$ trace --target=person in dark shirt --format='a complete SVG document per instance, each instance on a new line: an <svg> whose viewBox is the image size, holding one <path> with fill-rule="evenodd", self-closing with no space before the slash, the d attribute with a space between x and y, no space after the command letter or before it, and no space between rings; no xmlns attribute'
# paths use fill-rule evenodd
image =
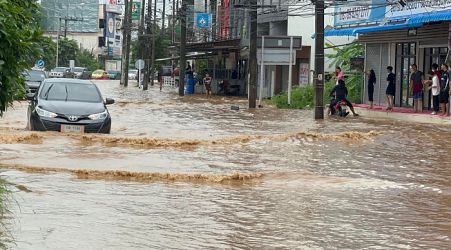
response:
<svg viewBox="0 0 451 250"><path fill-rule="evenodd" d="M373 105L374 97L373 99L374 93L374 86L376 83L376 75L374 70L372 69L367 73L368 77L368 86L367 84L368 90L368 99L370 103L370 109L373 109Z"/></svg>
<svg viewBox="0 0 451 250"><path fill-rule="evenodd" d="M448 116L450 112L449 109L449 101L450 91L449 80L450 82L449 75L449 68L447 64L442 64L441 69L442 69L442 73L440 79L440 97L439 97L441 109L442 111L441 115L445 115Z"/></svg>
<svg viewBox="0 0 451 250"><path fill-rule="evenodd" d="M358 116L358 115L355 111L351 102L348 100L346 98L348 94L348 91L344 81L343 80L339 80L338 83L331 92L330 95L330 97L335 96L335 100L329 105L331 105L330 107L331 111L335 105L339 102L344 101L350 109L354 116Z"/></svg>
<svg viewBox="0 0 451 250"><path fill-rule="evenodd" d="M388 73L387 80L388 84L386 90L387 103L388 105L386 109L390 111L392 111L394 106L394 99L396 88L395 80L396 78L395 74L393 72L393 68L392 66L388 66L387 69Z"/></svg>
<svg viewBox="0 0 451 250"><path fill-rule="evenodd" d="M420 112L422 112L423 106L423 85L424 77L422 72L418 70L418 68L416 64L412 64L411 67L411 74L412 72L410 79L410 88L413 94L414 104L414 111L415 113Z"/></svg>

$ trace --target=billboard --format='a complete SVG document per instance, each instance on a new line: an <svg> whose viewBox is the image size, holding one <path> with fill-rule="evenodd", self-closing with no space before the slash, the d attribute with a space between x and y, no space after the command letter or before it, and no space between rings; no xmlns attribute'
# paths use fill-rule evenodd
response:
<svg viewBox="0 0 451 250"><path fill-rule="evenodd" d="M116 26L115 23L115 14L113 13L108 12L106 13L105 26L105 30L104 28L105 33L105 37L107 37L110 39L114 39L115 37Z"/></svg>

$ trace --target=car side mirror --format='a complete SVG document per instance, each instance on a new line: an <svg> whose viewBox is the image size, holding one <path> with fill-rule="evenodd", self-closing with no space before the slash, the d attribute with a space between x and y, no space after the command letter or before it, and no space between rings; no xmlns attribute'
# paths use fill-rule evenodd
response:
<svg viewBox="0 0 451 250"><path fill-rule="evenodd" d="M110 105L115 103L115 100L111 98L106 98L105 103L105 105Z"/></svg>
<svg viewBox="0 0 451 250"><path fill-rule="evenodd" d="M32 101L34 99L35 95L35 93L27 93L26 96L27 100Z"/></svg>

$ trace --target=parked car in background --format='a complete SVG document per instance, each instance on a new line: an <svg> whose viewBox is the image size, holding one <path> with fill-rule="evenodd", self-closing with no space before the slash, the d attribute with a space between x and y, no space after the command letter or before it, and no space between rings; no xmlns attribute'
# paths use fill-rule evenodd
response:
<svg viewBox="0 0 451 250"><path fill-rule="evenodd" d="M74 78L74 74L75 73L71 72L71 69L67 67L57 67L53 69L52 69L49 75L50 78Z"/></svg>
<svg viewBox="0 0 451 250"><path fill-rule="evenodd" d="M35 94L28 93L27 97L30 101L28 109L28 128L33 131L53 131L69 133L110 133L111 127L111 117L106 106L114 103L114 100L108 98L104 100L99 90L95 84L88 80L70 79L46 79Z"/></svg>
<svg viewBox="0 0 451 250"><path fill-rule="evenodd" d="M90 79L91 77L91 73L87 68L81 67L75 67L73 71L74 71L75 77L75 78L80 79Z"/></svg>
<svg viewBox="0 0 451 250"><path fill-rule="evenodd" d="M109 79L114 80L120 80L121 76L121 72L116 70L110 70L107 72L108 74Z"/></svg>
<svg viewBox="0 0 451 250"><path fill-rule="evenodd" d="M137 80L138 78L138 70L134 69L130 69L128 73L129 80Z"/></svg>
<svg viewBox="0 0 451 250"><path fill-rule="evenodd" d="M28 70L23 72L24 78L25 76L25 80L27 91L27 92L32 93L38 92L37 91L38 89L41 84L47 77L45 71L32 69L33 70Z"/></svg>
<svg viewBox="0 0 451 250"><path fill-rule="evenodd" d="M95 71L92 74L91 78L94 79L108 79L108 73L104 70L99 69Z"/></svg>

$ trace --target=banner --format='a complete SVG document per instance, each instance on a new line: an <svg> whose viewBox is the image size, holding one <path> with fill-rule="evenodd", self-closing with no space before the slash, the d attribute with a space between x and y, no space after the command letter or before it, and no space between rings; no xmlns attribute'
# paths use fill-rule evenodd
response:
<svg viewBox="0 0 451 250"><path fill-rule="evenodd" d="M105 0L105 10L106 12L110 12L114 13L121 14L122 12L121 2L118 0Z"/></svg>
<svg viewBox="0 0 451 250"><path fill-rule="evenodd" d="M141 2L133 2L131 3L132 13L132 20L135 21L139 21L141 16Z"/></svg>
<svg viewBox="0 0 451 250"><path fill-rule="evenodd" d="M386 18L390 18L392 19L401 17L412 16L417 14L430 13L451 9L451 0L410 0L412 1L407 1L404 7L399 4L390 5L386 7ZM391 0L392 2L395 0Z"/></svg>
<svg viewBox="0 0 451 250"><path fill-rule="evenodd" d="M309 84L310 68L309 63L300 63L299 78L299 84L300 86L304 86Z"/></svg>
<svg viewBox="0 0 451 250"><path fill-rule="evenodd" d="M386 6L387 4L385 0L365 0L361 1L355 1L340 5L342 7L336 7L334 15L334 26L349 25L354 25L362 23L378 22L382 21L385 17Z"/></svg>
<svg viewBox="0 0 451 250"><path fill-rule="evenodd" d="M116 28L115 21L115 14L108 12L106 13L105 26L105 37L111 38L115 38L115 32Z"/></svg>

